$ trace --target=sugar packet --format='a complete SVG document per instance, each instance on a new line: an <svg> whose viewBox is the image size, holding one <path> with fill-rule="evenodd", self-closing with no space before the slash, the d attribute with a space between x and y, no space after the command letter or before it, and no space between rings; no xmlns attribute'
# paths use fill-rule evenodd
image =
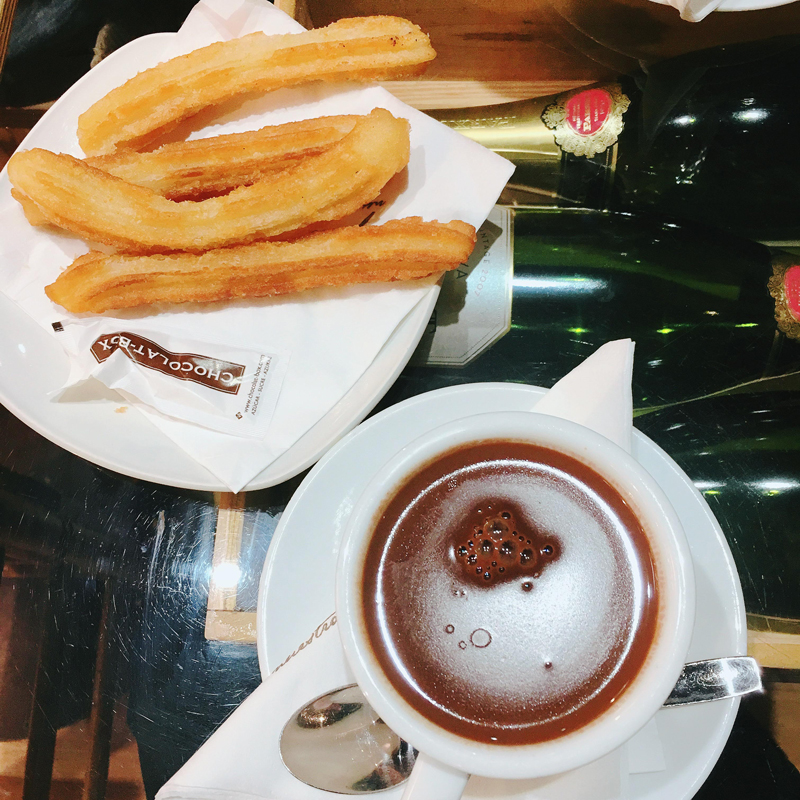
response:
<svg viewBox="0 0 800 800"><path fill-rule="evenodd" d="M62 343L71 355L69 376L64 386L53 395L64 400L66 391L93 379L118 392L132 404L143 404L165 416L228 434L259 439L265 436L275 409L289 362L289 351L272 349L262 351L197 340L182 334L167 333L162 329L151 331L137 321L134 331L125 329L119 320L100 319L68 321L55 325L63 335Z"/></svg>

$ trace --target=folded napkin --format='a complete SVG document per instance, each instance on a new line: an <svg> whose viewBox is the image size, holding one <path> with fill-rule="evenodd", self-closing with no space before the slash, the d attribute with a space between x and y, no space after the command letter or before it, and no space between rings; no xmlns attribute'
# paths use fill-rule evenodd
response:
<svg viewBox="0 0 800 800"><path fill-rule="evenodd" d="M630 338L606 343L577 367L558 381L542 399L537 402L533 410L583 425L601 434L630 453L632 441L632 397L631 382L634 346Z"/></svg>
<svg viewBox="0 0 800 800"><path fill-rule="evenodd" d="M335 614L331 614L244 702L220 728L157 794L157 800L309 800L334 796L297 780L282 764L278 740L286 723L305 705L326 692L355 682L342 651ZM585 424L630 451L632 424L631 379L633 344L629 339L607 343L560 381L536 405L533 410ZM517 798L521 800L623 800L628 797L628 775L635 772L654 772L665 768L656 722L652 721L624 747L581 769L544 779L505 781L471 777L464 798ZM382 797L400 800L403 786L381 792ZM346 759L332 760L343 773L348 765Z"/></svg>
<svg viewBox="0 0 800 800"><path fill-rule="evenodd" d="M795 0L652 0L658 3L670 5L678 10L682 19L691 22L699 22L706 18L713 11L725 12L759 10L787 4Z"/></svg>
<svg viewBox="0 0 800 800"><path fill-rule="evenodd" d="M652 0L657 3L669 5L677 9L680 13L681 18L690 22L700 22L709 14L725 4L725 0Z"/></svg>
<svg viewBox="0 0 800 800"><path fill-rule="evenodd" d="M172 353L170 339L183 343L178 353L201 353L203 358L229 360L213 348L236 346L258 360L266 354L285 367L279 385L271 384L276 406L269 409L269 427L263 437L237 436L202 425L202 416L192 415L193 423L177 418L176 403L161 403L157 412L146 400L158 391L134 393L129 381L125 399L163 433L234 492L241 490L320 420L350 391L400 324L420 302L439 290L435 280L308 291L294 296L191 307L168 306L151 315L135 310L92 317L69 314L48 299L43 290L73 259L90 248L78 237L28 225L18 204L10 197L10 185L5 174L0 175L0 285L3 291L64 345L69 358L96 367L79 333L81 325L103 323L98 336L140 335ZM403 103L378 86L354 88L352 84L318 84L275 92L222 111L201 129L184 131L190 139L246 131L290 121L335 114L364 114L379 106L411 122L411 156L405 178L375 218L379 223L412 215L444 222L459 218L479 228L514 169L509 162ZM264 0L201 0L176 35L137 40L108 57L63 96L23 144L23 148L37 147L82 156L77 140L77 117L94 101L141 70L195 48L261 30L271 34L303 31L299 24ZM109 386L120 385L119 368L99 370L98 378ZM141 371L146 381L155 373L146 369ZM269 380L280 380L275 370Z"/></svg>

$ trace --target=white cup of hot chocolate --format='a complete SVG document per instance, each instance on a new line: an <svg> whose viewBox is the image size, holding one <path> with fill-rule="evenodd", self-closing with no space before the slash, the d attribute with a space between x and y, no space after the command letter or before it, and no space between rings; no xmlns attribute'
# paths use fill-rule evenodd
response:
<svg viewBox="0 0 800 800"><path fill-rule="evenodd" d="M401 449L374 477L355 506L344 535L337 573L337 615L347 659L365 696L386 723L421 752L404 798L459 798L470 774L499 778L534 778L561 773L590 763L625 743L654 716L674 687L686 659L694 621L694 578L689 548L678 516L653 478L631 455L604 437L580 425L535 412L497 412L463 418L433 430Z"/></svg>

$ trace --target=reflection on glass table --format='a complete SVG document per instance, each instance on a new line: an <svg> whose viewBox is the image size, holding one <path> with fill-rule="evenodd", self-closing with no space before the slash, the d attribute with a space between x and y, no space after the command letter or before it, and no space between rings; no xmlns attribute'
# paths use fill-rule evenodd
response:
<svg viewBox="0 0 800 800"><path fill-rule="evenodd" d="M800 560L793 523L800 499L797 465L798 343L778 329L768 285L775 255L756 245L692 228L588 212L572 215L522 211L500 217L500 226L514 224L513 271L497 262L486 304L474 309L468 287L481 271L452 274L426 339L377 410L438 387L497 380L548 387L602 342L629 333L638 342L634 378L635 424L684 468L717 517L739 569L748 615L751 651L765 667L766 695L745 702L724 752L698 797L789 797L799 792L798 741L793 734L800 670ZM258 580L267 549L282 512L304 476L271 489L234 496L175 490L119 476L65 453L1 411L0 512L4 566L0 590L0 724L0 787L32 797L67 796L86 784L96 796L152 795L261 681L254 637Z"/></svg>

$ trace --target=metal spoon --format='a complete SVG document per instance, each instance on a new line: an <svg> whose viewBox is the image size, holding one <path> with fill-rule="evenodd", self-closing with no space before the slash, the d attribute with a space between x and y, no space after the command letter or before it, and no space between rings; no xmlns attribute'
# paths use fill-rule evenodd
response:
<svg viewBox="0 0 800 800"><path fill-rule="evenodd" d="M286 724L281 735L280 748L283 763L296 778L313 787L342 794L365 794L396 786L407 779L414 765L416 751L392 731L376 714L357 685L350 685L319 697L298 711Z"/></svg>
<svg viewBox="0 0 800 800"><path fill-rule="evenodd" d="M396 786L408 778L416 757L416 750L396 735L378 716L367 702L357 685L351 685L323 695L302 708L287 722L281 735L280 748L283 763L296 778L313 787L334 793L355 795L372 793ZM747 657L733 657L686 663L673 691L664 703L665 707L703 702L738 696L762 690L760 668L754 659Z"/></svg>

